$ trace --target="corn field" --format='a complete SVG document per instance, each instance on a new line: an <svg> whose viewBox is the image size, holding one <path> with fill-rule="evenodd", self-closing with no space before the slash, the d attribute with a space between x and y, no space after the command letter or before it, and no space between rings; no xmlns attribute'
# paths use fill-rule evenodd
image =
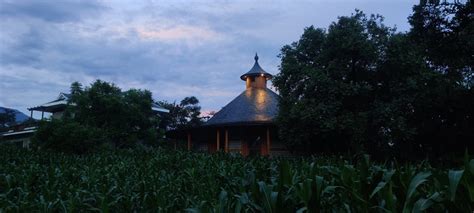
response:
<svg viewBox="0 0 474 213"><path fill-rule="evenodd" d="M464 166L453 169L436 169L426 163L399 165L392 163L383 164L371 162L368 156L362 156L356 163L337 158L270 159L261 157L245 158L235 155L217 154L213 155L163 149L107 151L89 155L79 156L39 151L25 150L13 147L0 146L0 212L71 212L86 211L109 212L174 212L178 211L197 212L424 212L472 212L474 208L474 161L465 157Z"/></svg>

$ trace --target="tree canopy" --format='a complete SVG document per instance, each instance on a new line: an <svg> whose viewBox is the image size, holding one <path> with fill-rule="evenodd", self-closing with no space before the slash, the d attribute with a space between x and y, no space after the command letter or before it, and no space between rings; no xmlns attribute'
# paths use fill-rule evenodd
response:
<svg viewBox="0 0 474 213"><path fill-rule="evenodd" d="M166 109L170 110L170 113L163 115L160 125L160 127L167 130L171 130L187 128L195 127L203 124L203 120L200 116L201 112L200 113L201 108L199 105L199 100L193 96L189 96L191 97L186 97L182 100L181 100L179 104L175 102L171 103L164 101L160 101L159 104Z"/></svg>
<svg viewBox="0 0 474 213"><path fill-rule="evenodd" d="M131 147L141 142L150 144L157 143L158 137L158 117L156 112L152 111L152 93L146 90L131 89L124 92L118 87L111 83L97 80L88 87L82 88L81 84L76 82L71 85L71 97L68 101L68 105L62 118L42 123L35 137L40 144L45 147L65 151L82 153L104 144L110 145L116 147Z"/></svg>
<svg viewBox="0 0 474 213"><path fill-rule="evenodd" d="M305 29L299 41L283 47L280 54L281 60L280 72L273 80L274 85L281 95L279 114L277 118L281 137L292 150L305 150L331 152L368 152L376 156L385 156L389 155L410 158L425 153L435 156L441 155L445 150L462 151L471 144L474 136L474 100L472 63L474 54L472 4L469 0L466 4L452 3L421 3L413 7L413 15L409 17L411 28L409 32L396 32L395 28L388 27L383 24L383 17L379 15L368 16L358 10L350 16L343 16L331 24L327 30L311 26Z"/></svg>
<svg viewBox="0 0 474 213"><path fill-rule="evenodd" d="M14 123L15 121L15 111L11 109L6 108L2 108L3 112L0 113L0 130L1 130L9 126L9 124Z"/></svg>

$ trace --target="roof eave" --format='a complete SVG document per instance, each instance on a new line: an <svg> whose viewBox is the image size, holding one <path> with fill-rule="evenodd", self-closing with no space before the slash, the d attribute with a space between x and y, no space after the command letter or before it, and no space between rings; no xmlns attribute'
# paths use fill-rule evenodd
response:
<svg viewBox="0 0 474 213"><path fill-rule="evenodd" d="M226 126L251 126L268 125L276 125L274 121L244 121L240 122L235 122L217 123L213 123L209 124L205 123L203 126L203 127L207 127Z"/></svg>
<svg viewBox="0 0 474 213"><path fill-rule="evenodd" d="M247 76L248 77L257 76L262 76L262 74L268 79L266 80L269 80L273 78L273 75L270 74L266 72L263 73L246 73L240 76L241 80L246 81Z"/></svg>

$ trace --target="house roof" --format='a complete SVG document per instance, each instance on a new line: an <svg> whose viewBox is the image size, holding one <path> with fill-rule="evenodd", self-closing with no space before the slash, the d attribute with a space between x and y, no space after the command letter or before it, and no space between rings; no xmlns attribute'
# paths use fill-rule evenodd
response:
<svg viewBox="0 0 474 213"><path fill-rule="evenodd" d="M274 92L267 88L248 88L218 112L204 124L205 126L226 125L235 125L258 124L274 123L273 122L278 112L278 102L279 96Z"/></svg>
<svg viewBox="0 0 474 213"><path fill-rule="evenodd" d="M45 103L35 107L28 108L28 110L40 111L49 112L55 112L64 110L64 109L67 104L67 102L71 95L69 94L64 93L60 93L58 97L54 100L50 102Z"/></svg>
<svg viewBox="0 0 474 213"><path fill-rule="evenodd" d="M258 60L259 58L257 54L256 53L255 58L254 56L255 62L253 66L250 71L249 71L241 76L240 77L241 79L245 81L247 77L254 76L264 76L268 79L271 79L273 76L269 73L268 73L259 65Z"/></svg>
<svg viewBox="0 0 474 213"><path fill-rule="evenodd" d="M158 104L156 103L152 103L152 110L156 112L168 113L171 111L169 110L164 108Z"/></svg>

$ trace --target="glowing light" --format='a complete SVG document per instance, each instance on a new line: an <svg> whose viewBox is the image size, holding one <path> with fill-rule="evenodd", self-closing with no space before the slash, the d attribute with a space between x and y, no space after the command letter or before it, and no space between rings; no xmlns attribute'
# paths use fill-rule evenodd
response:
<svg viewBox="0 0 474 213"><path fill-rule="evenodd" d="M265 91L261 89L256 89L252 92L254 92L256 104L257 112L255 116L255 119L258 120L269 120L270 118L266 115L265 110L268 104L266 100L267 98Z"/></svg>

